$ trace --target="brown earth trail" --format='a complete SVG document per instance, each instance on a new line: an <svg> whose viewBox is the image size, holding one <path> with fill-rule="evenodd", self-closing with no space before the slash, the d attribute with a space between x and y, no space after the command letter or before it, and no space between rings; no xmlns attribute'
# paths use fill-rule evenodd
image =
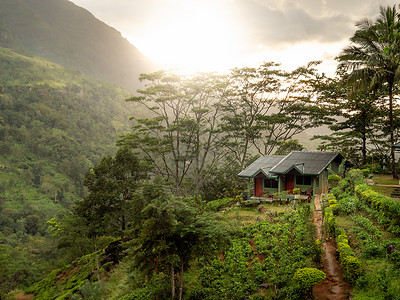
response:
<svg viewBox="0 0 400 300"><path fill-rule="evenodd" d="M313 295L315 300L343 300L350 299L349 297L351 288L343 278L343 271L335 255L336 249L335 245L332 239L327 239L323 244L324 253L322 262L321 264L322 270L326 275L326 279L321 283L313 287ZM322 216L320 200L320 195L316 195L314 199L315 210L314 213L314 224L316 227L316 237L322 240L324 231L323 228Z"/></svg>

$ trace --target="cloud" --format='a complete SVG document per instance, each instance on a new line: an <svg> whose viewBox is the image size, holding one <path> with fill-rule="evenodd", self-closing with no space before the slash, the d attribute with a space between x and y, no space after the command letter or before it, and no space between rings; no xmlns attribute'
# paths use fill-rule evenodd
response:
<svg viewBox="0 0 400 300"><path fill-rule="evenodd" d="M121 0L72 0L78 5L86 7L98 18L113 26L124 34L133 37L144 32L146 27L158 20L164 20L168 22L169 13L179 11L185 2L210 1L210 5L216 3L225 10L226 14L232 15L242 28L237 34L242 35L242 39L248 43L248 47L261 47L278 48L292 44L315 41L323 43L337 42L344 39L348 39L354 31L354 22L364 17L374 17L378 12L379 5L373 0L213 0L149 0L143 1ZM387 0L381 0L380 5L393 5L397 1Z"/></svg>
<svg viewBox="0 0 400 300"><path fill-rule="evenodd" d="M96 17L117 29L136 46L140 48L152 39L157 39L156 28L160 28L160 32L166 31L164 35L173 34L178 35L180 30L168 31L172 23L184 15L194 15L188 9L193 9L200 4L216 11L216 15L223 14L231 26L225 26L221 23L221 28L215 28L215 32L219 32L226 37L231 37L237 40L237 49L230 48L229 52L238 52L236 63L248 56L249 59L272 56L278 61L301 60L300 51L308 59L309 54L316 55L315 59L331 59L338 54L356 30L355 22L365 17L375 19L379 12L379 6L393 6L399 0L380 0L378 4L375 0L148 0L144 1L120 0L71 0L78 5L84 7L93 13ZM211 23L212 19L210 15L203 18L205 22ZM217 47L220 43L210 43L210 47ZM201 40L201 34L195 33ZM279 55L283 55L282 59L278 59Z"/></svg>
<svg viewBox="0 0 400 300"><path fill-rule="evenodd" d="M338 42L351 35L353 31L353 23L350 16L346 14L334 11L327 11L327 8L321 5L319 7L311 6L311 0L307 1L301 1L304 5L290 1L279 1L274 4L263 1L254 1L245 0L239 2L239 9L237 10L238 18L246 21L247 33L247 39L253 46L260 47L278 48L293 44L318 41L324 43Z"/></svg>

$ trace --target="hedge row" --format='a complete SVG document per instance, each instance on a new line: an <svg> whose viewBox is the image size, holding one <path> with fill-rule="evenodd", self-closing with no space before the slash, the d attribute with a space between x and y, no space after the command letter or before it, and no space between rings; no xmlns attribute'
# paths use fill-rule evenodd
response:
<svg viewBox="0 0 400 300"><path fill-rule="evenodd" d="M371 208L381 213L381 218L380 223L383 223L388 231L400 236L400 202L393 199L377 192L373 190L366 184L356 185L355 190L356 194L361 201Z"/></svg>
<svg viewBox="0 0 400 300"><path fill-rule="evenodd" d="M355 255L354 250L349 246L348 242L348 238L343 228L338 228L336 218L334 215L334 211L337 205L337 201L331 193L328 197L329 205L325 210L325 222L329 235L335 237L336 239L339 255L339 260L343 270L345 279L350 283L354 283L357 278L361 275L362 271L361 264L359 260Z"/></svg>
<svg viewBox="0 0 400 300"><path fill-rule="evenodd" d="M337 236L336 239L339 254L339 258L344 274L345 279L350 283L354 283L361 274L362 272L361 264L359 260L355 255L354 250L349 246L348 242L348 238L346 234L342 233Z"/></svg>

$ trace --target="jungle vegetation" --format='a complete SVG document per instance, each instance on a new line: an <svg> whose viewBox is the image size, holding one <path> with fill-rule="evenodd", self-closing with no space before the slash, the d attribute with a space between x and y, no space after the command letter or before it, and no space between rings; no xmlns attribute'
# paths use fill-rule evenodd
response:
<svg viewBox="0 0 400 300"><path fill-rule="evenodd" d="M237 173L259 155L284 154L304 147L297 137L309 129L327 125L335 134L316 136L323 150L338 150L357 167L368 168L365 174L393 172L392 144L400 125L397 121L397 74L383 78L367 71L380 69L363 55L355 66L346 49L337 59L342 62L334 79L317 72L318 61L289 72L282 70L279 64L267 62L257 67L236 68L226 75L204 74L181 75L165 71L140 74L141 87L135 94L114 84L87 78L78 71L65 68L19 49L0 49L0 208L0 298L12 298L15 294L32 293L39 299L79 299L83 298L108 299L244 299L302 299L310 296L310 288L325 277L316 269L321 259L321 242L315 242L311 215L313 205L298 203L288 205L248 208L241 199L249 184L238 179ZM360 170L337 182L324 207L329 234L341 244L341 258L356 296L382 295L382 299L398 296L398 212L398 202L390 198L383 198L364 185ZM398 16L395 8L383 8L378 19L367 24L360 23L352 43L360 43L358 36L382 35L379 55L392 57L400 54L394 43L398 37ZM389 33L379 31L392 14L393 25ZM0 24L8 36L18 36L5 24ZM386 258L384 251L392 244L394 251ZM19 45L16 39L5 41L13 47ZM386 268L374 270L376 261ZM371 49L366 47L359 50L366 55ZM9 9L13 3L4 1ZM395 71L382 69L382 73Z"/></svg>

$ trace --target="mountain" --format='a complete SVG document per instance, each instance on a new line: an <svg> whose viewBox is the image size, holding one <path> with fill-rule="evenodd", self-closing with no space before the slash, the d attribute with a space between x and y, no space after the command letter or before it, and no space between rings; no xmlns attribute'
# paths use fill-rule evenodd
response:
<svg viewBox="0 0 400 300"><path fill-rule="evenodd" d="M118 31L95 18L91 13L67 0L0 0L0 47L11 48L18 52L27 55L39 56L66 67L77 70L88 76L113 82L134 91L138 86L138 74L154 71L156 66L124 38Z"/></svg>
<svg viewBox="0 0 400 300"><path fill-rule="evenodd" d="M0 48L0 247L0 300L3 293L17 287L26 286L43 278L44 274L56 267L59 258L48 228L46 222L52 218L65 214L82 194L82 178L87 171L106 154L113 154L115 150L115 142L119 135L129 129L129 116L144 114L132 103L124 100L131 96L131 92L111 83L88 78L76 71L61 66L38 57L29 57L5 48Z"/></svg>

